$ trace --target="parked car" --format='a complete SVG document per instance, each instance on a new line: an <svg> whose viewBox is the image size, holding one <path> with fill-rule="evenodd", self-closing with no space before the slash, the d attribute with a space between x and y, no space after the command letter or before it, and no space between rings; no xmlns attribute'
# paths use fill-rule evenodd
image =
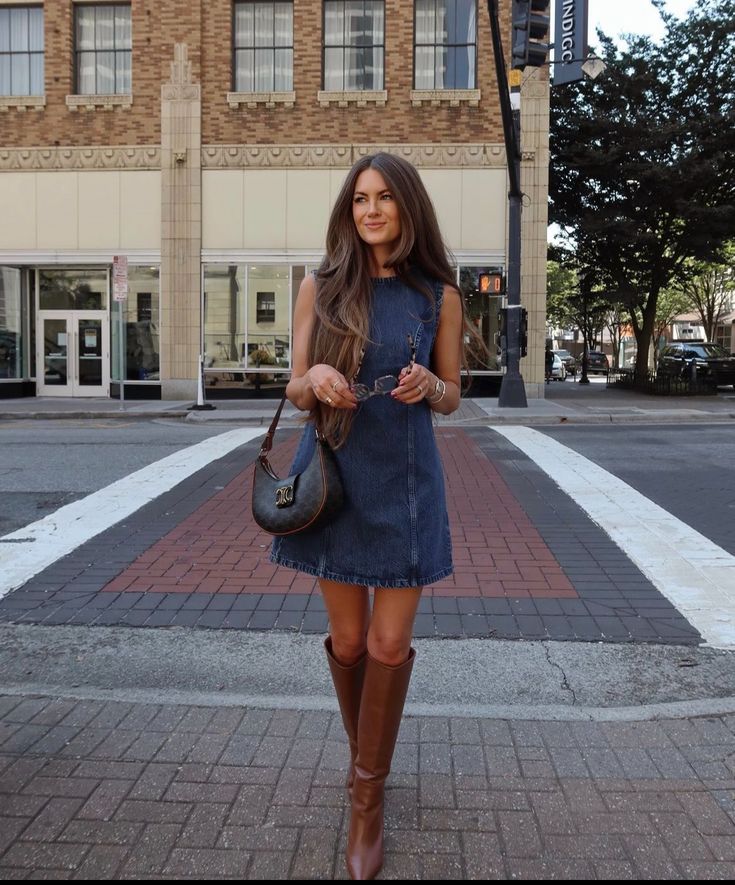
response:
<svg viewBox="0 0 735 885"><path fill-rule="evenodd" d="M563 349L559 349L553 352L558 355L565 367L566 373L568 375L575 375L577 370L577 359L567 350Z"/></svg>
<svg viewBox="0 0 735 885"><path fill-rule="evenodd" d="M564 363L556 351L554 354L554 360L551 373L551 380L564 381L566 378L566 369Z"/></svg>
<svg viewBox="0 0 735 885"><path fill-rule="evenodd" d="M663 348L659 356L657 371L658 375L680 378L691 377L694 370L698 379L714 386L735 385L735 357L729 354L723 347L711 342L688 342L672 343Z"/></svg>
<svg viewBox="0 0 735 885"><path fill-rule="evenodd" d="M598 373L607 375L609 371L609 363L607 355L603 352L599 351L588 351L587 370L589 374Z"/></svg>

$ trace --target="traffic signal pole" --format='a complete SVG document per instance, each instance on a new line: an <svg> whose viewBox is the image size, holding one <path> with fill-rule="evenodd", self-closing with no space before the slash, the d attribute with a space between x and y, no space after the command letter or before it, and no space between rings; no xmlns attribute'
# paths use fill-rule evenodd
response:
<svg viewBox="0 0 735 885"><path fill-rule="evenodd" d="M520 71L514 71L513 100L511 96L503 49L499 18L499 0L487 0L492 33L493 45L505 142L509 181L509 222L507 276L507 332L506 371L502 378L498 404L501 407L527 407L525 386L520 370L521 257L522 192L520 184L521 172L520 129Z"/></svg>

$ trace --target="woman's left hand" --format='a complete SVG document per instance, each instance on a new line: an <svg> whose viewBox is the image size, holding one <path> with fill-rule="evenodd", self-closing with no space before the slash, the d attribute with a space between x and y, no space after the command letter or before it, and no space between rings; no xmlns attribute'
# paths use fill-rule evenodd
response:
<svg viewBox="0 0 735 885"><path fill-rule="evenodd" d="M399 377L399 387L390 393L393 398L406 404L415 404L419 402L434 390L436 378L422 365L415 363L410 367L406 367L401 370Z"/></svg>

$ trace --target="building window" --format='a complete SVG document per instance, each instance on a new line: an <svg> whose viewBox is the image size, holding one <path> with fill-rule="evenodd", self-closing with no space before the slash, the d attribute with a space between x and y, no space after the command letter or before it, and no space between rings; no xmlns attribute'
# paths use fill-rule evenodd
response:
<svg viewBox="0 0 735 885"><path fill-rule="evenodd" d="M23 375L23 282L21 269L12 267L0 267L0 379L20 379Z"/></svg>
<svg viewBox="0 0 735 885"><path fill-rule="evenodd" d="M345 91L382 90L384 86L384 3L371 0L326 0L324 6L324 91Z"/></svg>
<svg viewBox="0 0 735 885"><path fill-rule="evenodd" d="M476 45L477 39L476 0L416 0L415 11L415 86L416 90L474 89L476 78Z"/></svg>
<svg viewBox="0 0 735 885"><path fill-rule="evenodd" d="M471 356L469 368L473 372L502 372L497 339L499 331L498 313L504 302L503 295L492 290L488 292L482 290L480 283L480 274L498 275L502 277L503 267L475 266L460 266L459 271L459 287L464 299L469 320L488 348L490 356L487 362Z"/></svg>
<svg viewBox="0 0 735 885"><path fill-rule="evenodd" d="M43 9L39 7L0 7L0 96L27 96L44 94L44 34Z"/></svg>
<svg viewBox="0 0 735 885"><path fill-rule="evenodd" d="M293 2L237 2L235 6L234 29L234 89L238 92L287 92L293 89Z"/></svg>
<svg viewBox="0 0 735 885"><path fill-rule="evenodd" d="M131 61L132 51L131 28L131 5L84 5L75 5L76 94L84 95L131 94Z"/></svg>
<svg viewBox="0 0 735 885"><path fill-rule="evenodd" d="M275 292L256 292L256 323L275 323L276 312Z"/></svg>

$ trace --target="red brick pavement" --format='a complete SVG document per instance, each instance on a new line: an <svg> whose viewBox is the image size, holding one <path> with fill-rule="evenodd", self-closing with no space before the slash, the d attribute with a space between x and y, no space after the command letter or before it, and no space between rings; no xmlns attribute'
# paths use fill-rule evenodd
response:
<svg viewBox="0 0 735 885"><path fill-rule="evenodd" d="M459 429L442 429L437 434L447 480L447 495L455 568L454 575L424 590L427 595L454 596L576 598L578 594L497 470L468 435ZM315 578L273 565L266 559L271 539L254 524L249 507L253 465L249 466L180 524L150 548L103 589L109 591L133 591L231 593L310 593L316 589ZM280 476L288 470L297 442L296 435L274 449L272 462Z"/></svg>

